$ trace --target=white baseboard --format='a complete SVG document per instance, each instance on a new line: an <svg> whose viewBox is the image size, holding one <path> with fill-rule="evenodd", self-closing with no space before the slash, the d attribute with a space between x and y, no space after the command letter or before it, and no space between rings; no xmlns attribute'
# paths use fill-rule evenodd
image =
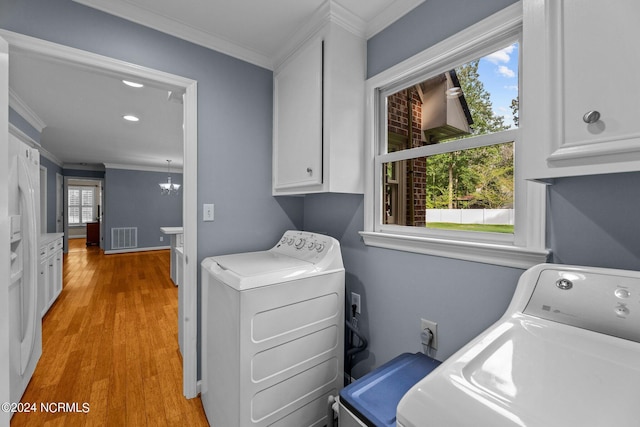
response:
<svg viewBox="0 0 640 427"><path fill-rule="evenodd" d="M150 251L165 250L170 249L170 246L159 246L157 247L134 248L130 249L108 250L104 251L105 255L116 254L128 253L141 252Z"/></svg>

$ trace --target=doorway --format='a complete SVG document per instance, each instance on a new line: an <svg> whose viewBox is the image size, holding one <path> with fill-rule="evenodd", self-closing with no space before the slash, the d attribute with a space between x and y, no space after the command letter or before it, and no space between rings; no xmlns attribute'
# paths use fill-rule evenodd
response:
<svg viewBox="0 0 640 427"><path fill-rule="evenodd" d="M68 231L64 235L64 244L65 248L69 248L69 239L85 239L85 247L94 245L104 249L104 243L102 225L104 223L103 218L104 194L103 192L104 184L102 179L64 177L64 193L66 202L63 209L65 222L64 229Z"/></svg>
<svg viewBox="0 0 640 427"><path fill-rule="evenodd" d="M4 30L0 30L0 36L9 42L9 56L22 53L37 56L90 70L97 73L138 78L165 87L180 88L182 92L183 118L183 199L182 204L184 237L183 282L184 286L183 293L184 317L178 320L183 324L185 341L183 359L183 393L188 399L197 396L197 218L197 81L144 67L88 52L41 40Z"/></svg>

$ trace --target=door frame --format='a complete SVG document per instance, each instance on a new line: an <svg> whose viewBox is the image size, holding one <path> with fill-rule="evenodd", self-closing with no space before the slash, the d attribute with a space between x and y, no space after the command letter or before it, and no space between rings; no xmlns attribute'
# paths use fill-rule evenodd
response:
<svg viewBox="0 0 640 427"><path fill-rule="evenodd" d="M64 247L68 251L69 245L68 241L70 237L70 229L68 214L68 199L67 195L69 186L74 186L77 184L69 184L69 181L76 181L97 182L96 187L100 187L100 196L97 204L102 207L101 215L104 216L104 178L79 177L70 175L63 177L63 190L65 202L63 206L63 213L64 229L68 231L63 235ZM103 242L104 244L104 237L103 229L104 219L100 219L100 234L99 247L104 249Z"/></svg>
<svg viewBox="0 0 640 427"><path fill-rule="evenodd" d="M40 219L41 233L46 233L48 229L48 211L47 207L48 187L48 171L46 167L40 164L39 168L40 180L40 193L38 196L40 200Z"/></svg>
<svg viewBox="0 0 640 427"><path fill-rule="evenodd" d="M8 77L9 73L8 66L8 43L0 34L0 183L7 183L9 175L8 144L9 133L8 122L8 105L9 101L8 88ZM5 402L10 402L9 374L10 370L9 343L9 286L1 286L0 291L0 344L0 393L0 401ZM9 277L10 270L9 239L8 192L8 185L0 185L0 277ZM0 411L0 425L9 425L10 415L9 411Z"/></svg>
<svg viewBox="0 0 640 427"><path fill-rule="evenodd" d="M64 178L62 174L56 172L56 207L55 214L56 228L55 232L59 233L65 231L64 220Z"/></svg>
<svg viewBox="0 0 640 427"><path fill-rule="evenodd" d="M184 90L183 103L184 125L183 152L183 208L184 254L183 277L184 315L182 319L184 331L183 378L183 394L188 398L196 397L198 392L197 381L197 261L197 227L198 223L197 192L197 81L187 78L51 42L0 29L0 39L4 38L9 44L9 55L13 52L26 52L57 61L61 61L83 67L99 73L118 76L127 76L155 82L164 86L172 86ZM3 106L9 104L1 90Z"/></svg>

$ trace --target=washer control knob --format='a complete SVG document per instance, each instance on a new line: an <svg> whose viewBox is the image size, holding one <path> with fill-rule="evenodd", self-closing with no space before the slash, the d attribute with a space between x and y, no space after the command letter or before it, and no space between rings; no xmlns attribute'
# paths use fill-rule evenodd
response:
<svg viewBox="0 0 640 427"><path fill-rule="evenodd" d="M285 236L283 236L280 242L282 244L286 243L287 241L287 237Z"/></svg>
<svg viewBox="0 0 640 427"><path fill-rule="evenodd" d="M629 313L629 309L625 306L618 306L615 308L615 312L617 316L619 316L623 317L628 315Z"/></svg>
<svg viewBox="0 0 640 427"><path fill-rule="evenodd" d="M624 299L629 298L631 294L630 293L627 289L619 288L617 288L614 293L617 298Z"/></svg>
<svg viewBox="0 0 640 427"><path fill-rule="evenodd" d="M296 242L295 247L297 248L295 249L300 249L304 247L306 242L306 240L302 238L299 238Z"/></svg>
<svg viewBox="0 0 640 427"><path fill-rule="evenodd" d="M290 245L292 245L293 244L295 239L293 238L288 238L287 244Z"/></svg>
<svg viewBox="0 0 640 427"><path fill-rule="evenodd" d="M572 288L573 287L573 283L569 280L564 278L557 280L556 285L557 287L562 290L568 290Z"/></svg>
<svg viewBox="0 0 640 427"><path fill-rule="evenodd" d="M307 244L307 248L312 251L315 246L315 242L311 241Z"/></svg>
<svg viewBox="0 0 640 427"><path fill-rule="evenodd" d="M320 242L319 242L315 244L315 248L317 251L318 252L322 252L324 249L324 244Z"/></svg>

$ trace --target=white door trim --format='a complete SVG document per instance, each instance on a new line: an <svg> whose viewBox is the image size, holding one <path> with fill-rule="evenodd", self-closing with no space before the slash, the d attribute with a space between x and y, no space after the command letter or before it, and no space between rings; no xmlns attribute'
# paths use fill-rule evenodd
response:
<svg viewBox="0 0 640 427"><path fill-rule="evenodd" d="M8 105L9 101L8 90L8 44L0 34L0 182L4 184L0 186L0 277L7 278L10 270L9 239L8 194L8 188L7 184L9 172L8 151ZM0 401L5 402L10 402L9 375L10 368L9 347L9 286L0 286ZM8 411L0 411L0 425L9 425L10 415Z"/></svg>
<svg viewBox="0 0 640 427"><path fill-rule="evenodd" d="M56 227L55 232L59 233L64 231L64 227L63 203L64 197L64 179L62 174L56 172L56 204L55 215Z"/></svg>
<svg viewBox="0 0 640 427"><path fill-rule="evenodd" d="M43 234L47 232L47 224L48 220L47 211L47 200L48 194L47 190L48 180L48 171L46 167L40 164L39 170L40 178L40 192L37 196L40 200L40 221L41 233Z"/></svg>
<svg viewBox="0 0 640 427"><path fill-rule="evenodd" d="M197 231L197 81L172 74L148 68L89 52L0 29L0 37L8 40L10 52L26 52L86 67L97 72L142 79L151 80L163 85L172 85L185 91L184 99L183 188L184 266L183 292L185 304L184 316L181 320L184 324L183 387L184 397L191 398L197 396ZM7 97L3 94L2 99ZM8 104L8 100L3 104Z"/></svg>

